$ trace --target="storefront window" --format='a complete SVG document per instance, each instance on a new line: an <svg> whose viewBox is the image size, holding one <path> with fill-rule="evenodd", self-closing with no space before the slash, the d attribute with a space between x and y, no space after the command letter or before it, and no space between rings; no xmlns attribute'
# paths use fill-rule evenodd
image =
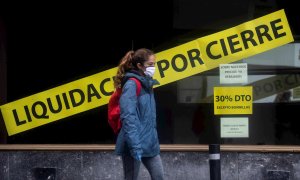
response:
<svg viewBox="0 0 300 180"><path fill-rule="evenodd" d="M161 126L162 141L167 143L184 144L206 144L211 143L234 144L269 144L273 145L294 144L299 144L299 133L297 129L297 110L300 104L300 100L298 96L300 83L299 68L299 61L296 54L299 48L297 43L293 43L265 53L242 60L236 63L248 63L248 83L231 85L220 85L219 68L181 80L173 84L156 91L159 95L159 102L162 112L163 120ZM253 113L248 115L237 114L216 115L214 111L214 101L213 97L214 87L235 87L238 86L249 86L253 87ZM237 118L242 119L247 118L248 137L232 137L230 138L221 136L221 118Z"/></svg>
<svg viewBox="0 0 300 180"><path fill-rule="evenodd" d="M39 15L25 13L21 16L17 16L12 12L2 11L1 18L6 29L7 87L7 94L4 100L8 103L67 83L100 72L116 67L122 56L129 50L144 47L152 49L157 53L232 27L284 8L295 41L259 54L238 60L231 64L246 64L247 82L227 84L220 83L220 66L172 82L154 89L157 103L157 128L161 144L207 144L211 143L261 145L259 144L282 145L286 144L295 145L300 145L297 115L297 111L300 106L300 73L299 13L293 10L294 3L273 0L267 1L239 0L221 1L195 1L170 0L162 2L151 2L148 7L131 4L122 4L120 9L113 4L107 5L107 9L119 14L118 18L107 19L109 15L96 8L86 8L79 6L88 13L81 14L77 11L60 9L52 16L53 11L39 11ZM81 144L113 144L116 138L107 122L107 106L103 105L75 115L7 137L7 144L29 143L46 144L76 143ZM215 114L214 91L215 87L251 87L253 91L251 98L252 112L243 114ZM231 118L239 120L242 129L238 137L227 137L225 130L229 125L225 122ZM230 104L233 97L225 96L223 100ZM43 17L43 21L39 20L37 16Z"/></svg>

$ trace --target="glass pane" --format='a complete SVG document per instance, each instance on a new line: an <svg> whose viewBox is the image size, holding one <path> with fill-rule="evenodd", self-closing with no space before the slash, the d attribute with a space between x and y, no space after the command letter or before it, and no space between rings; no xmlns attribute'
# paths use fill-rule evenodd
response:
<svg viewBox="0 0 300 180"><path fill-rule="evenodd" d="M235 84L221 84L219 68L215 68L154 89L157 103L157 126L160 142L164 144L206 144L211 143L234 144L267 144L278 145L285 144L296 145L300 144L297 111L300 107L300 46L299 11L295 8L297 1L293 2L270 0L235 0L221 1L211 0L207 1L191 0L167 0L165 1L152 1L146 5L133 2L108 2L104 5L72 4L78 8L65 8L61 5L47 9L39 8L25 4L22 8L1 6L0 16L1 26L5 27L6 35L1 41L1 60L7 58L7 74L2 71L1 76L7 78L7 84L5 90L1 83L1 92L0 97L6 96L3 101L11 102L117 66L124 53L129 50L144 47L160 52L208 35L219 32L243 23L279 10L284 9L295 40L294 42L248 58L239 60L234 63L247 63L247 83ZM102 106L6 138L8 143L72 143L88 144L92 143L107 144L115 143L115 136L107 122L107 106ZM234 87L253 86L253 112L249 114L238 114L216 115L214 111L214 87ZM248 118L248 137L240 138L221 138L221 118Z"/></svg>

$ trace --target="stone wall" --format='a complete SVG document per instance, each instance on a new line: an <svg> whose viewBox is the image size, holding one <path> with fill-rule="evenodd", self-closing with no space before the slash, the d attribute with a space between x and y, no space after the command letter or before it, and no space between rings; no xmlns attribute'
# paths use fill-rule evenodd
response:
<svg viewBox="0 0 300 180"><path fill-rule="evenodd" d="M3 180L57 180L121 180L123 174L121 160L118 156L113 155L111 151L57 151L32 151L28 150L22 151L10 151L2 150L0 153L0 179ZM300 155L296 153L252 153L230 152L221 152L221 170L222 180L263 180L267 179L272 180L278 179L283 180L283 179L296 180L300 179ZM208 152L169 152L165 151L160 154L164 164L166 180L209 180L209 156ZM146 180L150 179L148 172L142 165L139 180Z"/></svg>

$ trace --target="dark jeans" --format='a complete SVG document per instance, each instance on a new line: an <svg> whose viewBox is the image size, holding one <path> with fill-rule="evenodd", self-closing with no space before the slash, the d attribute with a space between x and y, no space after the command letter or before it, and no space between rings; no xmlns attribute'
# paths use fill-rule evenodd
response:
<svg viewBox="0 0 300 180"><path fill-rule="evenodd" d="M148 171L150 175L152 180L163 180L164 178L164 174L163 167L160 155L156 155L158 156L150 157L142 157L142 162L145 167ZM127 180L137 180L140 168L140 166L141 162L137 160L130 156L122 156L123 167L124 171L124 179Z"/></svg>

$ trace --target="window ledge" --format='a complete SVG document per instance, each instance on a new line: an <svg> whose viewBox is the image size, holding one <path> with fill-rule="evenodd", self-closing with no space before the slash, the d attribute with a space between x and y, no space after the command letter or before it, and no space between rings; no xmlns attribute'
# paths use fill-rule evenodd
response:
<svg viewBox="0 0 300 180"><path fill-rule="evenodd" d="M0 144L0 151L15 151L24 150L22 151L30 150L35 151L39 150L44 151L102 151L113 151L116 145L113 144ZM238 152L293 152L297 153L300 152L300 146L290 145L292 146L286 145L220 145L220 150L224 152L231 152L229 151ZM161 151L199 151L208 152L208 145L184 144L161 144Z"/></svg>

